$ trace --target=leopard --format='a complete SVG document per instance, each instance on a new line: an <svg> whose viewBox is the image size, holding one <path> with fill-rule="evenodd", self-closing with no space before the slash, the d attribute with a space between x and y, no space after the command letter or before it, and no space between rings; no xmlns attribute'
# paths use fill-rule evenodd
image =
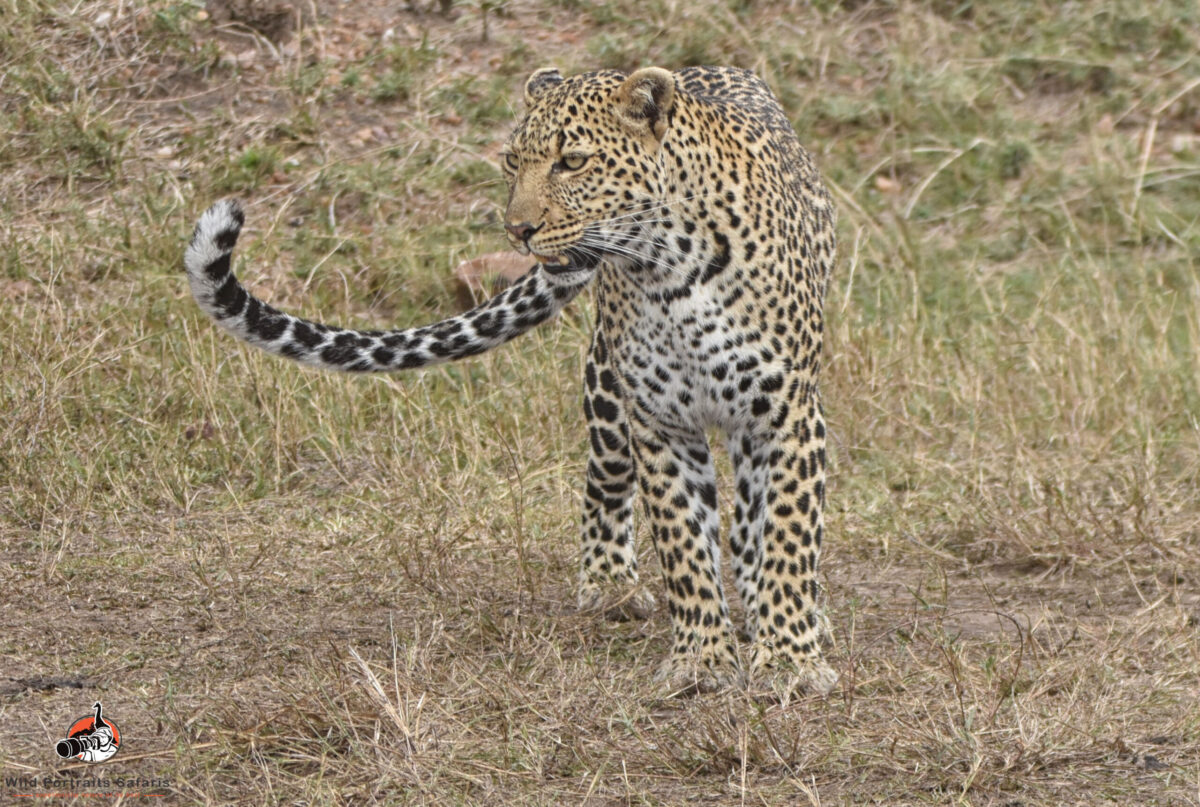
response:
<svg viewBox="0 0 1200 807"><path fill-rule="evenodd" d="M582 403L588 440L578 564L578 605L614 618L648 617L658 609L655 595L639 575L634 509L637 498L659 565L670 623L670 650L656 677L676 692L763 686L786 697L795 692L829 693L839 679L822 650L829 637L817 580L826 501L826 428L818 384L823 340L825 296L836 256L836 212L829 191L773 92L753 71L731 67L604 69L565 77L556 67L533 71L524 85L525 110L497 155L509 192L502 224L512 247L531 261L525 276L472 309L431 324L388 330L362 330L327 325L284 313L249 293L232 272L231 255L245 219L240 202L221 199L200 216L183 261L195 301L223 328L252 345L311 367L356 373L410 370L481 354L557 316L584 288L592 289L594 325L584 367ZM733 484L727 555L744 617L735 629L722 575L717 476L709 433L725 441Z"/></svg>

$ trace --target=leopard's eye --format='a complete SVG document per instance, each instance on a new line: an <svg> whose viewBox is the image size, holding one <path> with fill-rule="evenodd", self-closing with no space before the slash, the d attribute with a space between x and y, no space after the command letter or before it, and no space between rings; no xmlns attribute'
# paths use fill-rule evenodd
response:
<svg viewBox="0 0 1200 807"><path fill-rule="evenodd" d="M504 157L505 163L508 169L515 172L519 169L520 162L516 154L510 152L505 154Z"/></svg>
<svg viewBox="0 0 1200 807"><path fill-rule="evenodd" d="M581 169L586 163L588 159L588 155L570 154L563 157L561 161L562 166L567 170L574 171Z"/></svg>

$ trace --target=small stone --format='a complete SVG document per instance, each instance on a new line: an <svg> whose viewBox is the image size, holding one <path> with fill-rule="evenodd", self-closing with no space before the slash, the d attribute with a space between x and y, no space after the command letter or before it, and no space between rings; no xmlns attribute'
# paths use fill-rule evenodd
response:
<svg viewBox="0 0 1200 807"><path fill-rule="evenodd" d="M461 262L454 271L458 286L457 295L460 306L465 309L470 308L479 300L485 298L510 285L527 273L534 266L535 260L531 257L510 251L489 253Z"/></svg>
<svg viewBox="0 0 1200 807"><path fill-rule="evenodd" d="M1149 771L1155 771L1168 769L1171 766L1163 762L1153 755L1149 754L1145 754L1142 758L1142 764L1145 769Z"/></svg>
<svg viewBox="0 0 1200 807"><path fill-rule="evenodd" d="M1170 149L1173 154L1181 154L1190 151L1196 146L1197 138L1195 135L1184 133L1177 133L1171 137L1170 144Z"/></svg>
<svg viewBox="0 0 1200 807"><path fill-rule="evenodd" d="M901 189L901 184L883 175L876 175L874 179L874 184L876 188L880 193L889 194L897 194Z"/></svg>

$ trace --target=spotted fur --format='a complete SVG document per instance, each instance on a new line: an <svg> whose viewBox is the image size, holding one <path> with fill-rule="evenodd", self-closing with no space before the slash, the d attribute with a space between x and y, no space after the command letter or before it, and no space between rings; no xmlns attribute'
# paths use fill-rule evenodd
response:
<svg viewBox="0 0 1200 807"><path fill-rule="evenodd" d="M590 444L584 496L579 592L581 606L644 615L654 603L638 579L632 501L639 493L665 583L674 641L662 673L672 685L722 686L740 678L739 658L721 579L717 482L705 430L715 426L725 433L737 483L728 550L751 644L749 672L789 691L797 685L826 692L836 679L821 653L817 573L823 531L825 431L818 390L825 290L835 255L834 208L812 162L767 86L749 71L728 68L646 69L630 74L602 71L564 78L554 69L538 70L525 85L527 110L501 154L510 191L505 223L512 244L538 261L521 282L467 313L424 327L382 332L334 328L284 314L248 294L230 272L230 254L243 221L234 202L218 202L201 217L184 258L193 292L202 307L233 334L274 353L329 370L382 371L415 368L488 350L547 320L594 280L597 322L585 370L584 406Z"/></svg>

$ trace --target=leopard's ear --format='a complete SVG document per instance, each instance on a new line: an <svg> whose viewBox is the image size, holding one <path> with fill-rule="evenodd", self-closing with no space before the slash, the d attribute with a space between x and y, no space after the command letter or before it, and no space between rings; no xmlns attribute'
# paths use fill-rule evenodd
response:
<svg viewBox="0 0 1200 807"><path fill-rule="evenodd" d="M530 106L544 94L548 89L561 83L563 79L557 67L549 67L536 70L528 79L524 88L524 94L526 106Z"/></svg>
<svg viewBox="0 0 1200 807"><path fill-rule="evenodd" d="M651 134L660 142L665 135L676 92L675 77L671 72L659 67L650 67L636 71L628 77L613 96L618 116L636 132Z"/></svg>

